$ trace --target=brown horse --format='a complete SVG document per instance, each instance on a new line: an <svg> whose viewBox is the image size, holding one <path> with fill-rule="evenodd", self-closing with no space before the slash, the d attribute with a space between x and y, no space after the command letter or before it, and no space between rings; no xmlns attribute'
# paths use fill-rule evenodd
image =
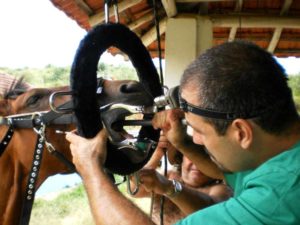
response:
<svg viewBox="0 0 300 225"><path fill-rule="evenodd" d="M32 128L22 128L18 129L14 129L14 134L2 155L0 153L0 225L14 225L18 224L20 220L22 207L26 193L26 186L33 159L37 135ZM69 90L68 86L50 89L38 88L31 89L21 94L20 93L11 95L7 93L5 98L0 101L0 116L4 117L10 115L49 110L49 96L56 91L64 91ZM137 105L143 105L147 102L152 102L152 97L145 93L143 86L139 83L135 81L114 81L104 80L102 92L99 97L100 106L113 102ZM36 184L36 189L50 176L61 173L69 173L68 169L64 164L54 157L45 149L41 163L40 170ZM45 134L47 140L68 159L72 160L68 145L64 136L55 132L56 130L69 131L75 128L74 124L68 125L51 125L47 126ZM57 96L55 105L59 105L71 99L70 96ZM2 140L8 129L7 125L0 125L0 140Z"/></svg>

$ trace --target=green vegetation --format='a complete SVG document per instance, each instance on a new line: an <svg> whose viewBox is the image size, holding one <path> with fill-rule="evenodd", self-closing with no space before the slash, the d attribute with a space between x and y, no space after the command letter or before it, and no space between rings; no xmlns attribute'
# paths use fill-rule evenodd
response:
<svg viewBox="0 0 300 225"><path fill-rule="evenodd" d="M290 76L289 78L289 82L288 80L289 85L291 88L293 92L293 96L296 103L297 108L299 113L300 111L300 74L297 75L293 76Z"/></svg>
<svg viewBox="0 0 300 225"><path fill-rule="evenodd" d="M43 197L37 198L35 200L31 216L30 225L94 225L88 202L87 196L84 189L82 184L77 187L65 190L56 195L51 198L48 197L44 198ZM150 199L139 199L133 198L127 195L126 190L126 186L124 182L119 188L122 193L128 198L129 198L139 206L146 212L149 212L150 203ZM109 208L109 202L102 203L107 205Z"/></svg>
<svg viewBox="0 0 300 225"><path fill-rule="evenodd" d="M16 69L4 68L0 68L0 73L7 73L17 77L23 76L26 81L31 84L37 87L52 87L65 85L69 85L70 67L56 67L52 65L49 65L44 68L40 69L32 68L20 68ZM107 79L119 80L121 79L138 80L137 75L135 69L131 66L122 65L118 66L108 65L110 64L99 63L98 68L98 75ZM289 76L289 84L293 91L294 98L297 104L297 107L300 112L300 74Z"/></svg>
<svg viewBox="0 0 300 225"><path fill-rule="evenodd" d="M52 199L36 198L31 216L30 225L92 225L93 221L88 204L86 195L84 189L82 185L67 191L63 191L58 195Z"/></svg>
<svg viewBox="0 0 300 225"><path fill-rule="evenodd" d="M69 85L70 67L56 67L52 65L49 65L41 69L35 68L21 68L13 69L4 67L0 68L0 73L6 73L14 76L18 78L23 76L25 81L37 87L51 87ZM135 69L132 67L124 65L122 66L116 66L100 63L98 66L98 76L102 76L103 78L120 80L121 79L137 80L137 75Z"/></svg>

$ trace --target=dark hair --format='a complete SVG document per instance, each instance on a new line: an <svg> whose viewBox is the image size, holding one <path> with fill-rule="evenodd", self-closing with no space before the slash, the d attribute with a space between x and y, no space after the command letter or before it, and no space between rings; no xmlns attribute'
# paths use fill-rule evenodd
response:
<svg viewBox="0 0 300 225"><path fill-rule="evenodd" d="M284 70L277 62L270 53L251 43L242 41L236 41L222 44L208 50L194 61L185 71L181 80L181 89L191 87L196 88L198 95L199 106L222 112L233 112L241 114L258 114L258 117L251 119L263 129L268 132L276 134L280 134L286 131L290 124L298 119L298 115L292 97L292 93L287 83L287 76ZM220 135L224 135L228 127L232 121L206 118L208 122L212 123Z"/></svg>

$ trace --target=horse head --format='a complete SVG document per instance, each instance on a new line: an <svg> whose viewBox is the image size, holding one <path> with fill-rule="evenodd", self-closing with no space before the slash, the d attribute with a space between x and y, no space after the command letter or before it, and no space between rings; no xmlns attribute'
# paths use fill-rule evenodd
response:
<svg viewBox="0 0 300 225"><path fill-rule="evenodd" d="M73 107L77 122L77 129L80 135L87 137L92 137L103 127L101 107L117 103L146 106L152 106L154 97L163 94L156 69L147 50L137 36L127 28L120 24L106 24L95 28L82 40L74 60L70 79L71 83L71 96L65 95L57 95L53 104L58 106L72 98ZM27 179L37 175L31 172L32 156L35 151L35 144L38 135L30 128L15 129L14 134L9 144L5 143L6 149L0 156L0 175L1 179L0 186L0 224L7 225L19 224L21 212L21 206L27 196ZM68 91L67 87L59 88L33 89L23 93L17 92L9 98L0 99L0 116L7 116L21 113L27 117L30 112L32 124L36 124L35 115L39 116L41 112L49 110L49 96L56 91ZM128 55L137 71L138 76L141 83L134 81L103 81L101 87L97 87L96 69L101 54L112 45L117 47ZM108 142L109 146L105 166L112 172L123 174L128 174L141 168L150 158L155 148L142 149L143 155L137 159L129 153L133 146L123 146L121 151L112 143ZM56 134L56 130L70 131L75 128L74 124L59 124L53 125L47 123L47 128L42 139L49 141L54 148L64 153L67 159L71 159L69 148L64 136ZM38 188L47 177L59 173L68 172L68 168L46 151L39 166L40 172L34 187ZM160 133L151 127L141 127L137 140L141 142L143 146L150 139L157 141ZM0 139L10 128L0 124ZM11 125L12 117L8 117L7 124ZM151 116L145 114L144 118L151 120ZM39 124L46 125L39 120ZM30 218L26 218L27 223Z"/></svg>
<svg viewBox="0 0 300 225"><path fill-rule="evenodd" d="M25 197L26 183L31 166L36 143L37 141L37 135L32 128L17 128L16 126L11 140L2 155L0 153L0 175L1 179L0 186L0 224L18 224L20 217L22 202ZM49 98L53 93L63 91L70 91L69 86L49 88L33 88L27 91L15 93L13 89L0 100L0 116L4 118L8 116L28 115L29 119L33 115L39 112L46 112L50 111L49 102ZM97 94L97 101L100 107L104 106L111 103L122 103L134 105L145 104L150 104L153 100L152 96L147 93L141 83L131 80L103 80L101 88L102 88L101 94ZM72 157L69 149L69 145L64 136L56 132L57 130L70 131L76 128L74 124L56 124L54 125L50 123L46 129L46 140L52 144L55 149L64 155L67 159L71 161ZM51 155L45 148L36 185L36 189L41 185L46 178L52 175L60 173L69 173L68 167ZM53 103L57 106L63 104L71 99L71 95L58 95ZM0 125L0 141L9 129L7 125Z"/></svg>

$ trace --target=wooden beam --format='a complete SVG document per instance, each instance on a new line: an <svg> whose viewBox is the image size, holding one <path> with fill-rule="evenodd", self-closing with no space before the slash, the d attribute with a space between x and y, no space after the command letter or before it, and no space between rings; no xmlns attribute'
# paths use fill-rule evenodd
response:
<svg viewBox="0 0 300 225"><path fill-rule="evenodd" d="M235 38L237 31L238 27L234 26L235 27L231 27L230 32L228 39L229 42L231 42L235 40Z"/></svg>
<svg viewBox="0 0 300 225"><path fill-rule="evenodd" d="M276 28L273 34L272 38L270 42L267 50L269 51L267 52L274 53L274 51L280 39L280 38L282 31L283 28Z"/></svg>
<svg viewBox="0 0 300 225"><path fill-rule="evenodd" d="M270 42L267 50L271 53L275 53L274 52L280 39L283 28L279 27L281 28L275 28L275 30L273 34L272 38ZM280 14L281 16L287 13L291 5L293 0L285 0L285 1L282 7Z"/></svg>
<svg viewBox="0 0 300 225"><path fill-rule="evenodd" d="M144 0L124 0L118 4L118 12L120 13L129 8L133 6L138 4ZM89 18L89 22L92 27L98 24L103 22L105 19L105 14L104 10L94 15ZM109 15L113 15L114 14L114 10L113 6L109 8Z"/></svg>
<svg viewBox="0 0 300 225"><path fill-rule="evenodd" d="M285 0L280 13L281 16L287 13L290 8L291 4L292 4L293 0Z"/></svg>
<svg viewBox="0 0 300 225"><path fill-rule="evenodd" d="M235 38L237 31L238 27L234 26L236 27L231 27L230 33L229 36L228 41L231 42L235 40ZM243 3L243 0L237 0L236 3L234 11L237 13L239 13L241 11Z"/></svg>
<svg viewBox="0 0 300 225"><path fill-rule="evenodd" d="M243 0L236 0L236 3L234 11L236 12L240 12L242 8L243 4Z"/></svg>
<svg viewBox="0 0 300 225"><path fill-rule="evenodd" d="M198 4L198 14L201 15L207 15L208 13L208 2L202 2Z"/></svg>
<svg viewBox="0 0 300 225"><path fill-rule="evenodd" d="M129 24L128 27L130 30L134 30L143 24L150 21L154 18L154 16L152 12L146 14L145 15Z"/></svg>
<svg viewBox="0 0 300 225"><path fill-rule="evenodd" d="M222 2L231 1L237 1L235 0L176 0L177 3L194 3L209 2L219 2L224 1Z"/></svg>
<svg viewBox="0 0 300 225"><path fill-rule="evenodd" d="M273 17L261 16L235 16L225 15L227 16L219 15L221 16L213 15L215 16L210 16L211 21L212 20L214 27L235 27L233 26L239 27L241 22L241 27L244 28L281 28L300 29L300 18L298 17L278 17L271 16Z"/></svg>
<svg viewBox="0 0 300 225"><path fill-rule="evenodd" d="M141 37L141 39L144 45L147 47L154 41L157 39L156 29L154 25L150 30ZM166 28L167 18L162 19L159 23L159 27L160 33L161 36L164 32L165 34Z"/></svg>
<svg viewBox="0 0 300 225"><path fill-rule="evenodd" d="M177 9L176 5L175 0L162 0L162 3L167 15L169 18L173 17L177 15Z"/></svg>
<svg viewBox="0 0 300 225"><path fill-rule="evenodd" d="M75 3L89 16L93 14L93 10L82 0L75 0Z"/></svg>
<svg viewBox="0 0 300 225"><path fill-rule="evenodd" d="M257 41L258 42L268 42L270 41L270 37L252 36L246 36L247 40L255 42ZM300 37L288 37L284 36L286 37L281 37L281 39L280 40L284 42L289 42L293 43L296 42L300 42ZM224 36L225 37L215 37L214 40L217 41L221 41L223 42L228 41L228 38Z"/></svg>

